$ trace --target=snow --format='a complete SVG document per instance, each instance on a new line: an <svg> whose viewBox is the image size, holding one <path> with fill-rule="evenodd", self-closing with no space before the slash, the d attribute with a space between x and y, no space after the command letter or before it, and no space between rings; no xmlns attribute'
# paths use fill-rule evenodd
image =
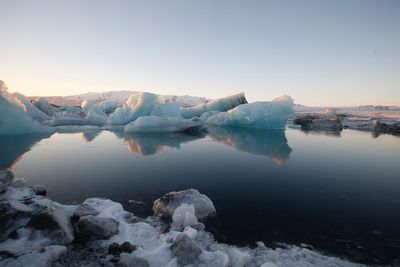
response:
<svg viewBox="0 0 400 267"><path fill-rule="evenodd" d="M143 116L132 122L127 125L124 130L127 133L162 133L179 132L187 130L196 127L201 126L201 122L197 120L189 120L170 117L165 118L161 117L153 116Z"/></svg>
<svg viewBox="0 0 400 267"><path fill-rule="evenodd" d="M189 108L183 108L181 109L181 113L184 118L187 118L200 117L203 113L211 111L227 111L240 105L243 104L247 103L247 101L244 95L244 93L240 93L235 95L229 96L215 100L212 101L206 104L201 105Z"/></svg>
<svg viewBox="0 0 400 267"><path fill-rule="evenodd" d="M285 129L286 122L293 112L293 99L288 96L282 96L270 102L257 102L249 104L244 104L226 112L222 112L212 116L207 119L207 124L211 125L227 127L246 127L251 128L274 129Z"/></svg>
<svg viewBox="0 0 400 267"><path fill-rule="evenodd" d="M50 132L53 130L47 127L44 127L36 121L31 118L27 112L24 104L16 97L10 94L4 90L0 90L0 134L14 134L33 133L37 133Z"/></svg>

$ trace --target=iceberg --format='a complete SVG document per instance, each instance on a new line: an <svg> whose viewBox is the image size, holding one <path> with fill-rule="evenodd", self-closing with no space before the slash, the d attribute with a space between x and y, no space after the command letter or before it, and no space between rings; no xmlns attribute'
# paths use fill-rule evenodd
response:
<svg viewBox="0 0 400 267"><path fill-rule="evenodd" d="M184 118L187 118L200 117L203 113L211 111L217 111L222 112L230 110L240 105L248 103L243 92L238 94L214 100L206 104L201 105L189 108L183 108L181 109L181 113Z"/></svg>
<svg viewBox="0 0 400 267"><path fill-rule="evenodd" d="M108 121L109 124L114 125L125 125L133 121L142 116L150 116L153 108L160 104L162 104L158 96L154 94L150 93L140 93L142 94L131 95L125 103L124 107L117 108L114 112L110 114Z"/></svg>
<svg viewBox="0 0 400 267"><path fill-rule="evenodd" d="M57 109L48 103L45 98L40 97L38 98L31 103L44 113L50 117L53 117L57 115Z"/></svg>
<svg viewBox="0 0 400 267"><path fill-rule="evenodd" d="M176 118L174 117L169 117L163 118L165 117L151 116L142 116L125 126L124 132L129 133L163 133L180 132L198 127L201 127L202 124L199 120L193 119L194 120Z"/></svg>
<svg viewBox="0 0 400 267"><path fill-rule="evenodd" d="M49 117L35 106L31 104L31 103L27 97L19 93L13 93L13 95L21 101L21 102L25 107L26 112L28 113L31 118L37 121L41 122L49 119Z"/></svg>
<svg viewBox="0 0 400 267"><path fill-rule="evenodd" d="M6 91L7 87L3 84L2 86L2 90L0 90L0 134L13 134L36 133L52 132L52 128L42 126L41 124L31 118L27 112L25 106L18 98L11 94Z"/></svg>
<svg viewBox="0 0 400 267"><path fill-rule="evenodd" d="M82 109L86 115L86 120L93 122L97 122L99 125L103 125L106 124L108 119L106 114L105 114L101 108L101 107L86 100L84 100L81 105Z"/></svg>
<svg viewBox="0 0 400 267"><path fill-rule="evenodd" d="M222 112L209 117L206 121L208 125L212 125L226 127L245 127L250 128L273 129L285 129L286 121L293 113L293 99L288 96L282 96L270 102L257 102L248 104L244 104L226 112Z"/></svg>

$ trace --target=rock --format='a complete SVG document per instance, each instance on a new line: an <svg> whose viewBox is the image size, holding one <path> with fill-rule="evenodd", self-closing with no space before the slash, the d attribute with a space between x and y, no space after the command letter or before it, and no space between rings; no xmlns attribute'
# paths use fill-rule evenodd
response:
<svg viewBox="0 0 400 267"><path fill-rule="evenodd" d="M14 176L12 172L8 171L0 171L0 193L7 191L7 189L12 180L13 180Z"/></svg>
<svg viewBox="0 0 400 267"><path fill-rule="evenodd" d="M134 255L126 253L121 253L120 258L118 264L119 267L149 267L149 266L148 262L144 259L138 257Z"/></svg>
<svg viewBox="0 0 400 267"><path fill-rule="evenodd" d="M33 192L38 195L45 196L46 196L47 192L47 190L44 185L35 185L31 187Z"/></svg>
<svg viewBox="0 0 400 267"><path fill-rule="evenodd" d="M60 206L54 203L52 203L47 206L45 210L33 216L30 220L28 226L29 226L42 231L49 235L49 239L53 242L57 244L67 244L73 241L74 237L74 233L72 225L69 217L65 210Z"/></svg>
<svg viewBox="0 0 400 267"><path fill-rule="evenodd" d="M120 246L118 243L114 242L115 243L110 244L108 248L108 253L114 255L118 255L121 253L130 253L137 249L136 248L136 247L129 242L123 242Z"/></svg>
<svg viewBox="0 0 400 267"><path fill-rule="evenodd" d="M333 131L342 130L343 126L341 122L340 116L333 114L335 115L328 115L322 114L320 115L306 115L298 117L297 118L293 120L293 124L298 125L300 125L303 129L314 130L335 130Z"/></svg>
<svg viewBox="0 0 400 267"><path fill-rule="evenodd" d="M114 235L118 233L118 222L112 218L98 217L92 215L88 215L80 218L77 224L78 231L82 234L97 239L107 239Z"/></svg>
<svg viewBox="0 0 400 267"><path fill-rule="evenodd" d="M28 223L32 213L33 209L26 205L15 201L2 201L0 204L0 242L8 238L10 234L19 228L24 226Z"/></svg>
<svg viewBox="0 0 400 267"><path fill-rule="evenodd" d="M97 210L90 206L86 204L80 204L76 210L73 215L73 219L76 220L84 216L91 215L95 216L99 214L99 213Z"/></svg>
<svg viewBox="0 0 400 267"><path fill-rule="evenodd" d="M65 246L53 245L41 249L32 251L17 258L8 258L1 262L1 266L8 267L16 267L22 266L30 267L28 266L35 267L50 267L60 258L65 256L67 252L67 248Z"/></svg>
<svg viewBox="0 0 400 267"><path fill-rule="evenodd" d="M205 195L200 193L194 189L190 189L177 192L171 192L160 198L155 201L153 205L153 211L158 215L162 215L170 217L174 214L175 209L179 207L183 204L190 204L194 206L195 212L195 216L199 219L201 219L211 215L214 215L216 212L215 208L211 200Z"/></svg>
<svg viewBox="0 0 400 267"><path fill-rule="evenodd" d="M125 241L127 242L123 242L120 246L120 250L121 252L130 253L134 251L135 249L136 251L136 246L135 246L129 242Z"/></svg>
<svg viewBox="0 0 400 267"><path fill-rule="evenodd" d="M119 244L115 242L114 242L110 244L108 248L108 253L114 255L119 255L121 253Z"/></svg>
<svg viewBox="0 0 400 267"><path fill-rule="evenodd" d="M173 243L171 247L171 251L173 256L177 258L177 261L180 266L184 266L187 265L192 264L196 261L197 261L202 251L195 241L185 234L180 234Z"/></svg>
<svg viewBox="0 0 400 267"><path fill-rule="evenodd" d="M298 117L293 120L293 124L298 125L305 129L310 129L312 121L317 117L313 115L306 115L304 116Z"/></svg>
<svg viewBox="0 0 400 267"><path fill-rule="evenodd" d="M313 130L332 130L335 131L344 129L339 118L337 117L329 117L327 118L317 118L312 121L311 124L310 128Z"/></svg>

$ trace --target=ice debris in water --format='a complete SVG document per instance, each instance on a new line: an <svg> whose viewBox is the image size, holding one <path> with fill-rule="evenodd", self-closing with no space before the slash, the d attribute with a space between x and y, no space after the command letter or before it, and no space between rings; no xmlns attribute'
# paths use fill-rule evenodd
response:
<svg viewBox="0 0 400 267"><path fill-rule="evenodd" d="M226 112L222 112L209 117L206 122L210 125L229 127L243 127L269 129L285 129L286 120L293 114L293 99L288 96L282 96L270 102L257 102L248 104L244 104Z"/></svg>
<svg viewBox="0 0 400 267"><path fill-rule="evenodd" d="M209 198L193 189L170 193L159 199L161 211L173 216L173 224L181 224L185 228L171 228L165 232L165 224L157 217L141 219L124 210L121 204L107 199L92 198L77 206L60 205L33 192L31 187L23 184L11 183L6 192L0 195L0 201L5 204L1 206L0 218L12 223L15 230L6 234L0 243L1 258L0 266L57 266L72 263L71 266L96 266L100 265L113 266L116 258L107 254L108 248L115 243L120 247L127 241L132 249L119 255L119 266L147 266L152 267L165 266L174 267L183 266L248 267L303 266L324 266L333 267L358 265L336 258L323 255L311 250L294 246L283 248L271 249L262 244L255 248L239 247L216 242L211 234L194 226L197 220L215 211L213 204ZM90 239L78 241L76 229L82 230L83 221L91 221L84 224ZM111 223L113 231L99 237L96 229L107 230ZM86 258L90 254L95 254L91 261ZM74 243L70 243L74 237Z"/></svg>

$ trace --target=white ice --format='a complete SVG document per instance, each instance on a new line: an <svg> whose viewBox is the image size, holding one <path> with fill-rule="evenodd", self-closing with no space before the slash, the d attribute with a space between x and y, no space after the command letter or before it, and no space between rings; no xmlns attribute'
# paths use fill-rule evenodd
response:
<svg viewBox="0 0 400 267"><path fill-rule="evenodd" d="M238 94L214 100L206 104L204 104L197 106L189 108L183 108L181 109L181 113L184 118L187 118L200 117L203 113L211 111L221 111L219 112L227 111L240 105L243 104L247 103L247 101L244 95L244 93L240 93Z"/></svg>
<svg viewBox="0 0 400 267"><path fill-rule="evenodd" d="M212 125L226 127L246 127L251 128L274 129L285 129L286 121L293 112L293 99L288 96L282 96L270 102L257 102L248 104L244 104L226 112L222 112L212 116L207 119L207 124Z"/></svg>
<svg viewBox="0 0 400 267"><path fill-rule="evenodd" d="M146 116L142 116L127 125L124 130L127 133L162 133L179 132L187 130L191 128L197 127L203 124L198 120L181 119L174 117L168 117Z"/></svg>
<svg viewBox="0 0 400 267"><path fill-rule="evenodd" d="M53 130L47 127L44 127L36 121L31 118L27 112L24 104L16 97L5 90L6 87L3 86L3 88L0 92L0 134L13 134L36 133L50 132Z"/></svg>

